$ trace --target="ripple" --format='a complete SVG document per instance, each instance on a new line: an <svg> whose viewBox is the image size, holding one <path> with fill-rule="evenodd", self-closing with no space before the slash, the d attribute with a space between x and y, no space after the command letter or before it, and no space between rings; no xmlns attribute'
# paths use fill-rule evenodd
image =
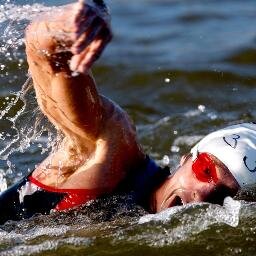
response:
<svg viewBox="0 0 256 256"><path fill-rule="evenodd" d="M200 12L196 13L191 12L191 13L184 14L177 17L177 20L180 22L187 23L189 24L195 22L205 22L207 20L215 19L219 20L224 20L228 18L227 16L221 14L216 12L217 13L211 13L207 12L201 13Z"/></svg>
<svg viewBox="0 0 256 256"><path fill-rule="evenodd" d="M232 63L238 64L249 65L256 65L256 49L254 48L251 48L247 49L243 49L240 51L236 52L230 57L225 60L228 61Z"/></svg>

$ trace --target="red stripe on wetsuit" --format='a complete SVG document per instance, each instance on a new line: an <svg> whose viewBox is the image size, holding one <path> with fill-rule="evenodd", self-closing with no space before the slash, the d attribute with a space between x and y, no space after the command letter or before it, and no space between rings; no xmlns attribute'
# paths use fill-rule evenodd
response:
<svg viewBox="0 0 256 256"><path fill-rule="evenodd" d="M30 182L42 189L49 192L52 192L65 194L64 198L56 205L54 209L60 211L67 210L78 206L84 204L89 201L97 198L101 193L100 194L100 189L62 189L56 188L49 186L43 184L31 176L28 178Z"/></svg>

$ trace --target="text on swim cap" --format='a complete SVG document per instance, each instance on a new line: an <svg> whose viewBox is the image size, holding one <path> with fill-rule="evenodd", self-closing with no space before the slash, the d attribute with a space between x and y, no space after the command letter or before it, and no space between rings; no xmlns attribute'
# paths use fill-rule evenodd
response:
<svg viewBox="0 0 256 256"><path fill-rule="evenodd" d="M248 157L246 156L244 156L243 161L247 169L251 172L256 172L256 166L254 169L250 169L247 164L247 161ZM255 161L255 163L256 163L256 162Z"/></svg>
<svg viewBox="0 0 256 256"><path fill-rule="evenodd" d="M240 135L236 134L232 134L232 138L227 137L223 137L224 142L231 147L231 148L236 149L238 142L239 139L241 138ZM256 167L251 169L248 165L247 162L248 158L249 157L245 156L244 155L243 160L245 166L248 170L248 171L252 172L256 172ZM256 165L256 160L255 163Z"/></svg>
<svg viewBox="0 0 256 256"><path fill-rule="evenodd" d="M231 141L228 137L228 141L226 137L223 137L224 142L230 146L234 149L237 147L237 142L240 137L240 135L234 134L233 133L233 138L232 136Z"/></svg>

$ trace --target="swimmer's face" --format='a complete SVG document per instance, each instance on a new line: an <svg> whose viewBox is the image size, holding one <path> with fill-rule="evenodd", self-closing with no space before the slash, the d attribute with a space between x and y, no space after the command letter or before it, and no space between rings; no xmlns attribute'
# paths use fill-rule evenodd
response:
<svg viewBox="0 0 256 256"><path fill-rule="evenodd" d="M226 196L233 196L237 193L239 186L236 180L225 166L215 157L209 154L200 154L197 160L192 161L192 155L188 154L181 158L180 165L175 173L168 178L156 191L153 195L151 203L151 207L154 212L158 212L170 207L177 205L180 205L192 202L207 202L221 204Z"/></svg>

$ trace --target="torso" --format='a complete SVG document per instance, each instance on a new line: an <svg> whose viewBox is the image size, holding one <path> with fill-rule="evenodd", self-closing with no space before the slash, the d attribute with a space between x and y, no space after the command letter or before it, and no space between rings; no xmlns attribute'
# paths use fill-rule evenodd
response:
<svg viewBox="0 0 256 256"><path fill-rule="evenodd" d="M136 171L136 167L145 157L136 139L135 129L127 114L112 102L99 94L94 79L90 73L84 72L74 76L68 64L73 55L67 49L70 45L70 38L57 38L61 30L73 31L72 22L70 29L65 26L70 9L65 15L55 16L53 21L43 17L34 22L26 30L26 50L30 73L33 79L37 101L42 111L53 124L63 133L65 137L56 150L34 170L32 177L42 184L53 188L64 189L101 189L100 195L113 191L126 176L130 170Z"/></svg>
<svg viewBox="0 0 256 256"><path fill-rule="evenodd" d="M57 151L52 153L48 158L35 169L32 176L43 184L57 188L70 189L88 189L101 188L103 193L111 192L127 174L130 170L134 170L139 163L144 160L145 157L137 141L135 129L128 116L121 108L111 101L102 96L101 97L104 113L103 121L99 136L95 141L84 140L74 135L64 139Z"/></svg>

